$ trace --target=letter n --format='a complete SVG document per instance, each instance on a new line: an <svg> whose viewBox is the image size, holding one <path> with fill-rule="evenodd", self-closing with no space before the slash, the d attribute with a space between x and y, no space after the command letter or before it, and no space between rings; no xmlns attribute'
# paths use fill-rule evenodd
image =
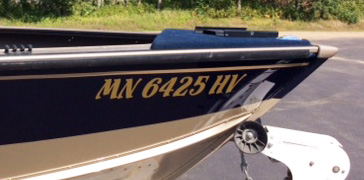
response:
<svg viewBox="0 0 364 180"><path fill-rule="evenodd" d="M137 82L133 85L133 80L131 77L130 79L126 79L126 83L125 84L121 90L118 96L118 99L122 99L123 98L123 94L125 94L125 97L126 99L133 98L133 94L135 90L138 85L142 80L142 78L139 78Z"/></svg>

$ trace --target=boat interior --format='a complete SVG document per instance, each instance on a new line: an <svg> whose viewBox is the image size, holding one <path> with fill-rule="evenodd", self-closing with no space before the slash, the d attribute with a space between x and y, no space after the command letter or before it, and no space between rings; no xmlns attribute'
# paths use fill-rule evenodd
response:
<svg viewBox="0 0 364 180"><path fill-rule="evenodd" d="M0 41L0 47L6 55L17 54L21 53L22 54L37 54L60 53L71 53L94 52L122 51L145 50L150 49L150 45L158 33L137 33L114 31L103 31L81 30L48 29L13 28L5 27L0 27L0 36L2 37Z"/></svg>
<svg viewBox="0 0 364 180"><path fill-rule="evenodd" d="M21 55L79 53L115 52L134 51L159 50L196 49L229 48L275 47L304 46L311 46L310 41L299 39L286 39L278 38L278 32L260 31L247 31L246 28L229 28L207 27L196 27L195 30L185 30L169 29L165 30L160 33L140 33L116 31L75 30L55 29L40 29L0 27L0 47L3 52L2 56L17 55Z"/></svg>

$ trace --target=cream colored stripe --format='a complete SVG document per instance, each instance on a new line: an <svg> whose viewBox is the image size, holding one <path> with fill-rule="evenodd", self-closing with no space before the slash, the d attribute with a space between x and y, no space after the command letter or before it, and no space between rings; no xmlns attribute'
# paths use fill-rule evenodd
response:
<svg viewBox="0 0 364 180"><path fill-rule="evenodd" d="M45 173L49 173L70 168L75 168L99 162L101 160L110 160L155 148L181 140L234 120L234 119L251 115L245 110L240 107L237 108L199 116L162 123L150 125L91 134L62 138L32 142L0 146L0 162L6 162L0 168L0 179L5 178L17 178L21 179L25 176L39 175Z"/></svg>
<svg viewBox="0 0 364 180"><path fill-rule="evenodd" d="M36 79L46 79L69 78L89 77L104 76L127 75L135 75L158 74L169 74L186 73L190 73L213 72L228 71L247 70L266 69L283 68L307 66L310 63L294 63L292 64L276 64L272 65L250 66L227 67L209 68L204 68L182 69L178 69L158 70L154 70L132 71L122 71L108 72L86 73L61 74L48 75L26 75L12 76L8 76L0 77L0 80L13 80Z"/></svg>
<svg viewBox="0 0 364 180"><path fill-rule="evenodd" d="M76 167L68 167L64 168L59 171L34 177L26 178L24 179L31 180L41 180L58 179L62 179L71 178L98 172L138 161L163 154L169 153L169 152L180 149L199 142L218 134L223 132L235 126L248 118L249 115L233 117L228 120L219 123L218 125L205 130L194 134L176 141L172 141L164 145L159 146L155 148L150 149L125 156L118 157L110 159L105 159L103 158L92 164ZM23 178L24 177L18 177Z"/></svg>

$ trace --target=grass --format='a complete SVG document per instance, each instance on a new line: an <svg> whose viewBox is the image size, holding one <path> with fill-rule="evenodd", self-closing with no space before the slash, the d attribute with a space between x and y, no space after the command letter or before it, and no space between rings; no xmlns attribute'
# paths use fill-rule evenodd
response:
<svg viewBox="0 0 364 180"><path fill-rule="evenodd" d="M283 20L266 18L267 19L255 19L243 20L237 17L231 18L219 18L217 19L204 16L198 16L193 11L175 10L165 10L161 12L134 12L136 11L130 12L126 9L114 7L111 10L110 7L105 7L87 16L80 16L76 15L67 17L57 18L43 18L40 22L28 23L22 22L18 20L0 19L0 26L19 26L34 27L57 28L93 29L106 30L146 31L159 31L168 28L183 28L192 29L196 26L219 26L242 27L249 27L249 29L258 30L300 31L364 31L364 22L362 19L358 24L350 25L336 20L309 22Z"/></svg>

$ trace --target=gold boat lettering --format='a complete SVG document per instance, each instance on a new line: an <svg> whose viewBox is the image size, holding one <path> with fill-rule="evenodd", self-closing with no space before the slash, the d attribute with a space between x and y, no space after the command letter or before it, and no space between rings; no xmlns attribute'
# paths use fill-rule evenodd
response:
<svg viewBox="0 0 364 180"><path fill-rule="evenodd" d="M161 93L163 97L177 97L192 96L196 96L207 90L209 95L228 93L231 93L234 89L247 75L245 74L241 75L237 74L222 75L216 76L215 80L210 88L207 88L207 83L213 79L209 76L196 76L198 77L186 76L181 78L177 77L173 77L166 80L160 77L154 78L148 81L142 89L141 97L146 98L151 98L157 94ZM95 99L98 100L102 99L102 97L107 97L111 99L130 99L134 97L135 90L141 85L143 78L136 79L132 78L124 79L119 78L115 79L104 79L105 82L96 95Z"/></svg>

